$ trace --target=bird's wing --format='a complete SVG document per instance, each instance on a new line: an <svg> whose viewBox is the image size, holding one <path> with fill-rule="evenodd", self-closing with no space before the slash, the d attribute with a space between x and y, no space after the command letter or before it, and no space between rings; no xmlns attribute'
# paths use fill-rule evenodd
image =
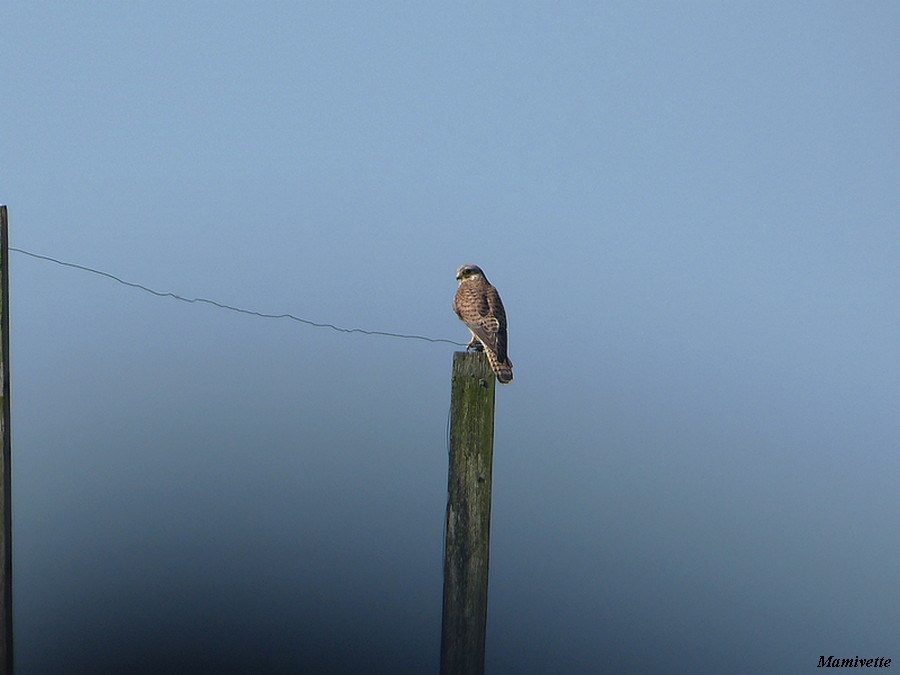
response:
<svg viewBox="0 0 900 675"><path fill-rule="evenodd" d="M486 299L489 307L489 315L491 319L491 332L495 335L493 348L501 364L507 360L507 323L505 311L499 295L495 288L492 285L486 295Z"/></svg>
<svg viewBox="0 0 900 675"><path fill-rule="evenodd" d="M474 301L467 306L468 311L462 316L463 320L476 337L489 349L496 354L500 362L506 361L506 320L505 311L496 289L491 285L471 297Z"/></svg>

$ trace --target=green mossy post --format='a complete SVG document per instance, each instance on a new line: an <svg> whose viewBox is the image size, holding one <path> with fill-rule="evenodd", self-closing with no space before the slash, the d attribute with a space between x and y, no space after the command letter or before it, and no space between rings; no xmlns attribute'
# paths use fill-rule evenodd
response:
<svg viewBox="0 0 900 675"><path fill-rule="evenodd" d="M9 347L9 283L8 214L6 205L0 205L0 379L2 383L2 397L0 417L0 437L2 444L0 455L0 485L2 489L0 500L0 521L2 528L0 547L0 614L0 675L11 675L13 671L12 579L11 466Z"/></svg>
<svg viewBox="0 0 900 675"><path fill-rule="evenodd" d="M495 378L483 353L455 352L453 360L451 402L448 492L446 519L441 654L440 675L476 675L484 672L485 639L487 615L488 575L495 389Z"/></svg>

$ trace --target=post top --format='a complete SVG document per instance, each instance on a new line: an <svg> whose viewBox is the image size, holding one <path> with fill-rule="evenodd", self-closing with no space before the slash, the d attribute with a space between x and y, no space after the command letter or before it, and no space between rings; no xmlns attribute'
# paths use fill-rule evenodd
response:
<svg viewBox="0 0 900 675"><path fill-rule="evenodd" d="M454 353L453 364L453 372L454 376L470 376L492 381L496 378L491 370L487 359L483 352L471 352L459 351Z"/></svg>

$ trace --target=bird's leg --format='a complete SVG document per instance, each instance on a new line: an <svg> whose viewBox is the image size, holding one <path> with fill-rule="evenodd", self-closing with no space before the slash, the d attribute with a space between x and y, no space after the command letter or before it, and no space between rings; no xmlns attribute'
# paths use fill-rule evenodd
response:
<svg viewBox="0 0 900 675"><path fill-rule="evenodd" d="M467 351L476 351L476 352L484 350L484 346L477 337L473 336L466 348Z"/></svg>

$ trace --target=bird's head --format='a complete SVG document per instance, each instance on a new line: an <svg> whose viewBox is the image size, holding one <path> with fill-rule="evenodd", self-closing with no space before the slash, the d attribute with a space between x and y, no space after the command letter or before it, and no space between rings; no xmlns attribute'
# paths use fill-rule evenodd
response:
<svg viewBox="0 0 900 675"><path fill-rule="evenodd" d="M457 270L456 279L461 282L467 280L478 278L484 278L484 273L479 266L470 264L466 264L460 266Z"/></svg>

